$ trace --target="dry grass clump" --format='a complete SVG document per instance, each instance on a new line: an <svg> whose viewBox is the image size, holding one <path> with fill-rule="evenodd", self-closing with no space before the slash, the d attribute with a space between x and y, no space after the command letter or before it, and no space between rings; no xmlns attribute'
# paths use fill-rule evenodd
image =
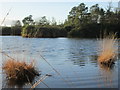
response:
<svg viewBox="0 0 120 90"><path fill-rule="evenodd" d="M22 83L32 82L35 76L38 75L39 75L37 70L35 70L33 63L27 64L26 62L22 61L18 61L10 59L6 61L3 66L3 70L4 70L9 80L13 80L17 82L24 82Z"/></svg>
<svg viewBox="0 0 120 90"><path fill-rule="evenodd" d="M112 33L112 34L107 35L109 36L104 36L101 43L100 42L101 52L98 56L98 61L103 64L108 65L113 64L115 60L115 58L117 54L117 40L116 35Z"/></svg>

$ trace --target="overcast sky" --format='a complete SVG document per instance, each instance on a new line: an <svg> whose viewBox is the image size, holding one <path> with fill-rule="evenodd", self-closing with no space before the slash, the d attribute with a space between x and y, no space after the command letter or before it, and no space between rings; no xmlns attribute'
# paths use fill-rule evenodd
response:
<svg viewBox="0 0 120 90"><path fill-rule="evenodd" d="M7 25L12 24L10 23L14 20L21 20L25 17L29 15L33 15L33 19L38 19L39 17L46 16L50 21L53 16L57 21L58 22L62 22L66 19L68 14L72 7L77 6L81 3L83 2L84 3L89 7L97 3L98 3L100 7L102 7L106 9L108 5L108 3L112 1L112 6L114 7L118 7L118 1L120 0L103 0L105 1L97 0L89 0L89 3L88 0L39 0L39 3L38 0L0 0L0 24L1 22L9 10L11 8L12 8L8 16L7 17L7 18L3 25Z"/></svg>

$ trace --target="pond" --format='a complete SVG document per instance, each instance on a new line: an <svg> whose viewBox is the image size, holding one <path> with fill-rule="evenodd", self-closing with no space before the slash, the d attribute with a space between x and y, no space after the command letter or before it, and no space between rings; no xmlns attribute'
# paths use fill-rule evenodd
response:
<svg viewBox="0 0 120 90"><path fill-rule="evenodd" d="M93 39L88 39L68 38L23 38L19 36L0 36L2 44L1 42L2 51L9 55L11 57L18 60L23 60L27 62L30 62L34 60L35 65L38 70L40 71L41 75L41 76L35 78L35 79L32 84L26 84L21 87L25 88L29 88L37 81L43 76L47 74L51 75L53 75L46 78L45 77L44 83L42 83L38 84L35 88L118 88L118 63L120 62L119 58L115 63L115 64L113 68L109 70L104 67L101 67L97 61L97 56L99 52L99 40ZM2 88L18 87L15 85L11 84L7 82L5 73L1 71L2 78L0 78L2 81ZM9 58L4 55L2 55L2 64ZM44 61L43 57L44 58L46 59Z"/></svg>

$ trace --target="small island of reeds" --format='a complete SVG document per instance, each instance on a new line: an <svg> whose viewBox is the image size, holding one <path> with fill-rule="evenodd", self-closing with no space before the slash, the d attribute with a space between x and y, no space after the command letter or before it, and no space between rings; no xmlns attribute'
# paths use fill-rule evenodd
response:
<svg viewBox="0 0 120 90"><path fill-rule="evenodd" d="M113 65L116 59L117 53L117 39L115 34L111 33L108 35L103 36L103 37L100 44L101 50L100 54L98 56L98 60L100 63L106 65L104 66L109 66Z"/></svg>
<svg viewBox="0 0 120 90"><path fill-rule="evenodd" d="M39 76L39 74L37 70L35 68L33 62L32 62L29 64L23 61L20 61L9 59L6 61L5 62L3 66L3 69L7 77L7 79L12 81L16 82L17 85L18 82L25 83L30 83L34 80L35 76Z"/></svg>

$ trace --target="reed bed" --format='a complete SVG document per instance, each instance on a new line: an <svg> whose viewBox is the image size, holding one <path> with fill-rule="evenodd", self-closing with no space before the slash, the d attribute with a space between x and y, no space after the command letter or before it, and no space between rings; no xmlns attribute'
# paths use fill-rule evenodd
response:
<svg viewBox="0 0 120 90"><path fill-rule="evenodd" d="M114 63L116 59L115 57L117 56L117 39L115 34L111 33L109 35L105 36L102 37L104 38L100 40L102 40L100 44L101 49L100 47L101 51L100 54L98 56L98 60L101 64L110 65Z"/></svg>
<svg viewBox="0 0 120 90"><path fill-rule="evenodd" d="M25 83L29 82L29 83L33 81L35 76L39 76L39 74L37 70L35 70L35 68L33 64L33 62L32 62L29 64L23 61L19 61L11 59L9 59L4 63L3 67L3 71L4 70L6 74L8 79L10 80L14 80L16 82L21 82Z"/></svg>

